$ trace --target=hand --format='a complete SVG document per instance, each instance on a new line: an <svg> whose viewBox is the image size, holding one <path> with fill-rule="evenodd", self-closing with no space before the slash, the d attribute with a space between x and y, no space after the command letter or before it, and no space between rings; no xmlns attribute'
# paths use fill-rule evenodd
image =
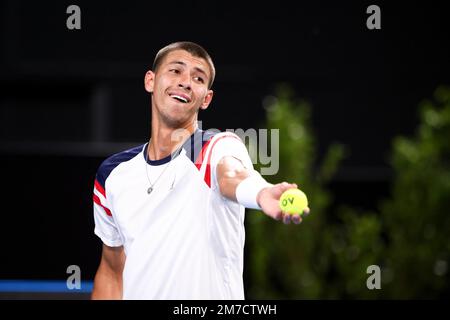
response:
<svg viewBox="0 0 450 320"><path fill-rule="evenodd" d="M286 182L281 182L283 183L276 184L270 187L266 187L259 192L257 197L257 201L260 206L265 214L271 217L276 220L282 220L285 224L289 224L291 221L291 219L294 224L298 224L302 222L302 217L309 215L311 209L307 208L303 211L303 215L297 214L292 214L286 213L281 211L279 204L279 200L283 192L289 189L293 188L297 188L297 184L290 184Z"/></svg>

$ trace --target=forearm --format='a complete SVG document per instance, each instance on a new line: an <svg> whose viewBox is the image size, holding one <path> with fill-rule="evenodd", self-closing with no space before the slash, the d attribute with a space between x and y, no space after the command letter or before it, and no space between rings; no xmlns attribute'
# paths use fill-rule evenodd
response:
<svg viewBox="0 0 450 320"><path fill-rule="evenodd" d="M107 269L106 267L100 266L96 274L94 281L94 286L91 298L94 300L117 300L122 299L123 293L122 275Z"/></svg>
<svg viewBox="0 0 450 320"><path fill-rule="evenodd" d="M267 215L277 220L282 220L286 223L290 223L292 215L292 221L297 224L301 222L300 213L295 215L285 214L281 211L279 200L284 191L297 188L297 185L285 182L279 183L275 185L269 183L256 171L246 169L239 160L232 157L224 157L217 167L217 177L221 194L230 199L237 202L247 208L262 210ZM306 208L304 213L309 213L309 208Z"/></svg>
<svg viewBox="0 0 450 320"><path fill-rule="evenodd" d="M270 185L268 182L263 179L259 173L253 170L246 169L240 161L232 157L225 157L217 167L218 179L221 194L230 199L238 202L249 208L260 208L258 198L262 190Z"/></svg>
<svg viewBox="0 0 450 320"><path fill-rule="evenodd" d="M243 168L241 169L231 170L225 171L219 184L221 194L231 200L236 201L236 190L238 185L250 175L250 173L247 169Z"/></svg>

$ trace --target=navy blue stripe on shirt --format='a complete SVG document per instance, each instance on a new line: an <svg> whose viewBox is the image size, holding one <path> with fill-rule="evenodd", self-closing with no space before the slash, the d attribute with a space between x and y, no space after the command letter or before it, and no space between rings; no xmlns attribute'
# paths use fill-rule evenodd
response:
<svg viewBox="0 0 450 320"><path fill-rule="evenodd" d="M135 157L135 156L141 152L144 145L141 145L113 155L103 161L98 170L96 175L96 179L105 190L105 182L108 177L113 170L120 164L124 162L128 161Z"/></svg>
<svg viewBox="0 0 450 320"><path fill-rule="evenodd" d="M186 152L187 157L189 157L194 164L199 155L207 141L211 139L218 132L210 131L203 131L198 129L183 143L182 147ZM158 160L154 160L146 159L148 164L155 166L162 165L168 162L177 157L180 153L174 153L166 157ZM145 159L146 151L147 153L148 143L144 149L143 155Z"/></svg>
<svg viewBox="0 0 450 320"><path fill-rule="evenodd" d="M101 186L105 189L105 181L113 170L120 164L130 160L141 152L144 158L149 144L144 144L115 154L103 161L98 170L96 175L96 179ZM183 149L185 149L188 156L191 160L194 163L206 142L212 138L217 132L211 131L205 131L197 129L183 145ZM170 161L174 155L170 155L162 159L156 160L147 159L147 163L151 165L161 165Z"/></svg>
<svg viewBox="0 0 450 320"><path fill-rule="evenodd" d="M171 154L161 159L156 160L152 160L147 158L148 143L147 143L144 148L143 152L143 156L146 161L149 165L156 166L162 165L171 161L172 158L176 158L174 154Z"/></svg>

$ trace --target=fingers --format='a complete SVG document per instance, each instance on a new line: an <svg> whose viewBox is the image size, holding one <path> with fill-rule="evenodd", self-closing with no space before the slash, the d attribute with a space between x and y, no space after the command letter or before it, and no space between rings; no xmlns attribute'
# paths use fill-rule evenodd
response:
<svg viewBox="0 0 450 320"><path fill-rule="evenodd" d="M283 217L284 217L282 212L280 212L276 213L273 217L275 220L279 221L283 219Z"/></svg>
<svg viewBox="0 0 450 320"><path fill-rule="evenodd" d="M303 212L303 216L308 216L310 213L310 209L308 206Z"/></svg>
<svg viewBox="0 0 450 320"><path fill-rule="evenodd" d="M282 220L284 224L289 224L292 222L295 224L299 224L303 221L302 217L305 217L309 215L310 213L310 209L308 206L303 212L303 214L291 214L283 212L282 211L281 215L276 218L276 220Z"/></svg>
<svg viewBox="0 0 450 320"><path fill-rule="evenodd" d="M291 222L291 221L295 224L299 224L302 222L302 218L301 218L300 214L294 214L284 213L283 211L282 216L282 220L284 224L290 224Z"/></svg>
<svg viewBox="0 0 450 320"><path fill-rule="evenodd" d="M282 189L285 190L293 188L297 188L297 185L294 183L283 182L279 184Z"/></svg>
<svg viewBox="0 0 450 320"><path fill-rule="evenodd" d="M300 215L296 214L295 214L293 215L292 215L291 219L294 224L300 224L302 221L302 219Z"/></svg>
<svg viewBox="0 0 450 320"><path fill-rule="evenodd" d="M299 224L303 221L302 217L308 216L310 213L310 208L308 207L301 213L291 214L283 212L275 217L276 220L282 220L284 224L289 224L292 222L295 224ZM282 193L287 190L293 188L298 188L297 184L293 183L283 182L277 185L278 189L277 193L281 191L281 193Z"/></svg>
<svg viewBox="0 0 450 320"><path fill-rule="evenodd" d="M282 220L284 224L290 224L290 220L291 220L290 214L284 214L283 212L283 215Z"/></svg>
<svg viewBox="0 0 450 320"><path fill-rule="evenodd" d="M286 182L282 182L282 183L275 184L271 189L272 194L276 197L279 198L282 194L284 192L289 189L296 188L298 188L299 187L295 184L291 184Z"/></svg>
<svg viewBox="0 0 450 320"><path fill-rule="evenodd" d="M296 184L286 183L288 182L282 182L277 185L279 191L278 191L280 195L284 192L289 189L298 188Z"/></svg>

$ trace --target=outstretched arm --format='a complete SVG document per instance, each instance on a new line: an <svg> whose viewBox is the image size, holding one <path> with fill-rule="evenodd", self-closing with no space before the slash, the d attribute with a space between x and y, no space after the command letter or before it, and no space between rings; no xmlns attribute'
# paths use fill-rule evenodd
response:
<svg viewBox="0 0 450 320"><path fill-rule="evenodd" d="M245 168L240 160L230 156L227 156L222 158L217 167L217 178L221 194L231 200L237 201L236 190L240 183L254 174L260 175L256 171L252 171ZM256 201L257 203L265 214L277 220L283 220L284 223L290 223L291 219L296 224L300 223L302 219L300 214L286 214L282 212L279 206L279 200L282 193L291 188L297 188L297 184L292 184L285 182L273 185L269 184L257 193ZM309 208L305 209L304 214L309 214Z"/></svg>

